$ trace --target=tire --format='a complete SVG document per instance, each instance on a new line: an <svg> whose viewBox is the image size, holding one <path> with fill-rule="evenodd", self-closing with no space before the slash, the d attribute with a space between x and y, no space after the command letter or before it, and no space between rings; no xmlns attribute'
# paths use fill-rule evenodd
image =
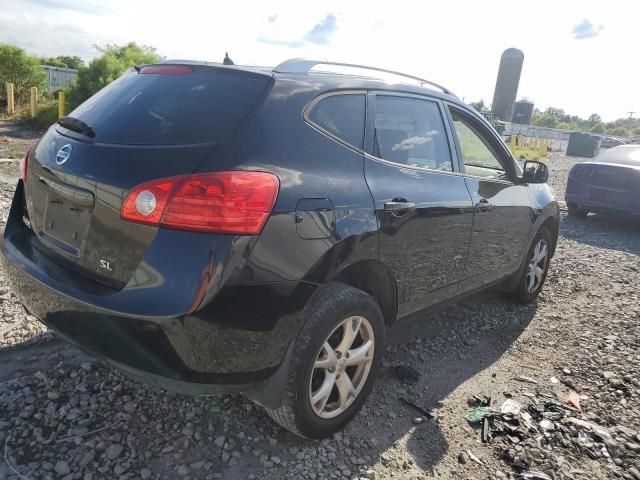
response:
<svg viewBox="0 0 640 480"><path fill-rule="evenodd" d="M584 218L588 215L588 211L580 208L577 205L573 204L567 204L568 215L571 217L578 218Z"/></svg>
<svg viewBox="0 0 640 480"><path fill-rule="evenodd" d="M522 272L521 277L516 288L512 293L516 300L524 304L532 303L538 296L543 287L548 271L553 243L553 238L550 232L547 228L541 228L536 235L527 253L525 260L525 267ZM532 273L531 265L538 246L542 241L546 247L546 255L543 267L541 262L537 262L535 265L543 269L539 277ZM531 286L531 279L530 274L534 275L534 282Z"/></svg>
<svg viewBox="0 0 640 480"><path fill-rule="evenodd" d="M296 338L287 381L281 405L276 409L267 409L268 414L279 424L293 433L303 437L317 439L326 437L341 429L358 413L371 390L382 361L384 345L385 325L380 308L372 297L360 290L343 284L329 284L306 310L304 326ZM352 362L356 355L364 363L344 368L349 356L340 352L347 332L347 325L351 325L353 331L358 328L352 348L347 350L352 353L359 346L364 348L351 355ZM344 389L346 373L357 393L343 396L347 399L343 406L339 405L342 398L338 384ZM315 362L332 362L339 354L341 363L334 367L322 368L314 367ZM330 395L320 395L321 391L329 391L329 387L320 388L331 383L334 376L336 383L331 386ZM312 389L322 400L312 406ZM325 341L334 349L335 357L330 357ZM314 408L319 410L322 415L333 416L329 418L321 418ZM370 347L365 346L365 341L374 348L372 357ZM366 365L370 366L365 375ZM373 357L370 362L364 360ZM364 351L364 356L359 355Z"/></svg>

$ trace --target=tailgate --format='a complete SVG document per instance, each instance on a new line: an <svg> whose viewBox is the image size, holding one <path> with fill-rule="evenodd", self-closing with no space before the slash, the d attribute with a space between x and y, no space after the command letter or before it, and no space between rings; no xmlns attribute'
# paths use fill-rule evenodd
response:
<svg viewBox="0 0 640 480"><path fill-rule="evenodd" d="M120 217L120 208L130 189L138 184L152 179L193 172L212 149L214 145L178 146L125 146L86 144L61 135L52 128L39 143L30 156L26 186L27 209L31 226L40 241L52 254L60 256L65 263L97 279L121 286L127 283L156 234L157 228L124 221ZM55 158L62 148L72 151L69 159L59 166Z"/></svg>

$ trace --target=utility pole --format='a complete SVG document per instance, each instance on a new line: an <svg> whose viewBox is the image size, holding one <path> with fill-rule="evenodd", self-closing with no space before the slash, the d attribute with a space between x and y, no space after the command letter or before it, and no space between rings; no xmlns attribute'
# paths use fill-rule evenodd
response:
<svg viewBox="0 0 640 480"><path fill-rule="evenodd" d="M634 113L637 113L634 111L630 111L628 112L629 114L629 118L633 118Z"/></svg>

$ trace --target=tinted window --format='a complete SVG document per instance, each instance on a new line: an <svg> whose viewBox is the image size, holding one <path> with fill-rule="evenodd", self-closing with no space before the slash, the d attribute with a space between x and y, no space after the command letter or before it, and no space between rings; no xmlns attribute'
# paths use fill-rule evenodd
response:
<svg viewBox="0 0 640 480"><path fill-rule="evenodd" d="M457 136L465 166L465 172L472 175L493 178L504 177L504 169L490 145L489 141L480 134L469 122L456 112L452 111L453 122L455 131Z"/></svg>
<svg viewBox="0 0 640 480"><path fill-rule="evenodd" d="M308 114L309 120L324 130L343 140L354 147L361 149L363 148L365 110L365 95L361 94L340 94L329 96L319 101Z"/></svg>
<svg viewBox="0 0 640 480"><path fill-rule="evenodd" d="M381 158L398 164L447 171L452 171L452 161L442 117L438 105L431 101L405 97L384 96L378 95L376 99L375 132L375 154Z"/></svg>
<svg viewBox="0 0 640 480"><path fill-rule="evenodd" d="M194 67L193 72L180 75L158 74L140 74L132 69L78 107L69 115L87 123L96 132L96 141L108 143L139 144L179 144L200 143L218 140L235 128L255 104L268 83L268 79L241 73L229 73L207 67Z"/></svg>

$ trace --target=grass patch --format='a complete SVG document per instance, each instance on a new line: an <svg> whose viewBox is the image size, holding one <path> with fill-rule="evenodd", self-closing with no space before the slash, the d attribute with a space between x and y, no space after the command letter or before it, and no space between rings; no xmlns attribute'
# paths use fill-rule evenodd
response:
<svg viewBox="0 0 640 480"><path fill-rule="evenodd" d="M30 110L24 110L18 113L15 118L17 122L25 127L36 130L45 130L58 121L58 102L48 102L39 104L37 113L35 117L31 117Z"/></svg>

